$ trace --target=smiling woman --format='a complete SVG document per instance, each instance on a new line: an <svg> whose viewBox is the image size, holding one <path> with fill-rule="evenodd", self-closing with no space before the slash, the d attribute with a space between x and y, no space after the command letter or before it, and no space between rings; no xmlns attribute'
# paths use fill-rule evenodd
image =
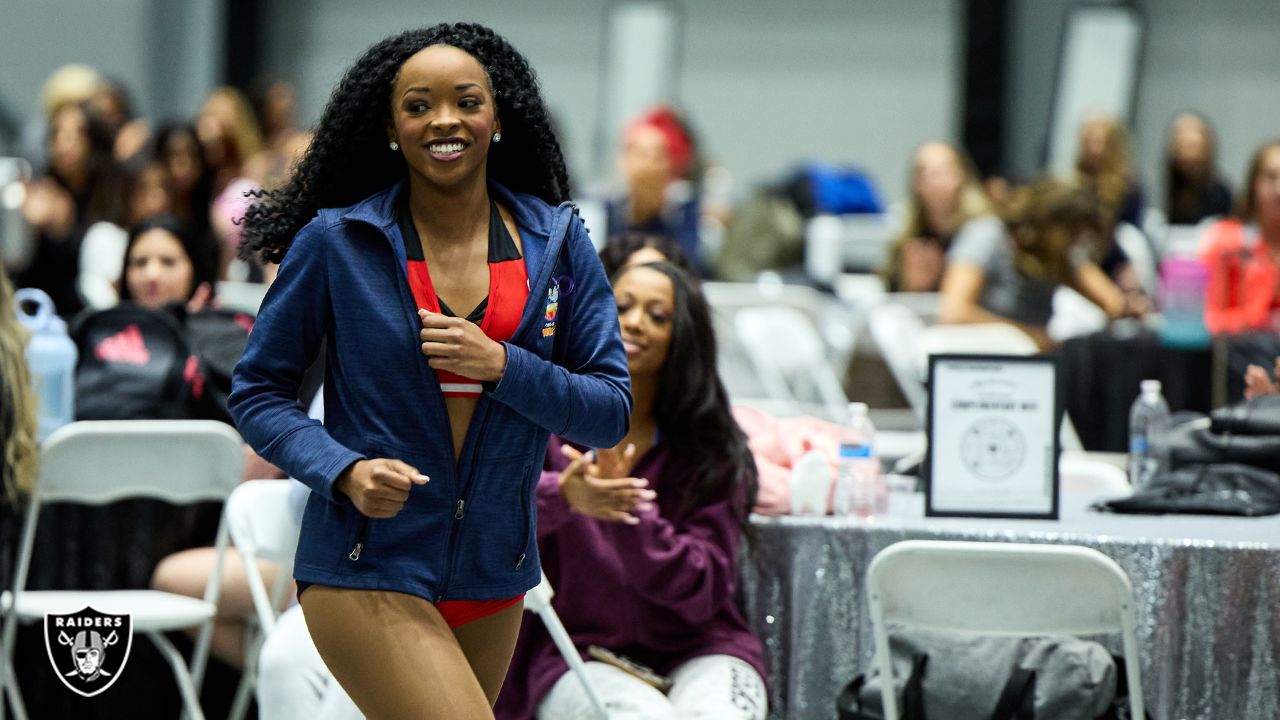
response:
<svg viewBox="0 0 1280 720"><path fill-rule="evenodd" d="M611 447L627 434L631 396L613 297L582 223L568 202L568 176L533 72L522 56L489 28L459 22L410 31L380 42L360 57L339 84L289 185L267 194L245 215L242 254L282 263L235 376L230 408L245 439L267 459L311 487L295 565L303 614L320 656L363 713L369 717L481 718L490 716L520 627L522 595L540 579L532 495L550 430L585 445ZM325 341L325 424L308 420L295 399L303 375Z"/></svg>
<svg viewBox="0 0 1280 720"><path fill-rule="evenodd" d="M539 515L537 530L547 574L557 589L553 604L579 653L602 657L592 645L649 666L672 681L665 695L634 674L606 662L587 662L585 671L613 718L714 718L726 720L762 720L766 715L763 647L749 629L735 599L742 536L757 493L758 474L746 437L735 421L717 367L711 311L695 280L668 261L629 265L614 275L614 292L634 398L629 433L619 445L586 451L579 444L553 439L536 493ZM513 665L496 712L502 720L592 717L591 701L547 634L532 627L521 633Z"/></svg>

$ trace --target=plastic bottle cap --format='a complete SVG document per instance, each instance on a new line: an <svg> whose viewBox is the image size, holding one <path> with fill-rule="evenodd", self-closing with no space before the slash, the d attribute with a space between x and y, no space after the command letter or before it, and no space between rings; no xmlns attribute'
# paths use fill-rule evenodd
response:
<svg viewBox="0 0 1280 720"><path fill-rule="evenodd" d="M14 292L14 300L18 319L30 332L39 333L44 330L52 318L56 317L54 303L48 294L38 288L20 288ZM27 312L27 306L34 308L33 312Z"/></svg>
<svg viewBox="0 0 1280 720"><path fill-rule="evenodd" d="M1149 379L1141 381L1140 386L1142 393L1159 393L1162 389L1161 381Z"/></svg>

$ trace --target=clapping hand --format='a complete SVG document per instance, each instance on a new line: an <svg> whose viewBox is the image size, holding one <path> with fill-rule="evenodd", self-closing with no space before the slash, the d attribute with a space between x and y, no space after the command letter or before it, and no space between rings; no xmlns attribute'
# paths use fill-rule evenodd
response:
<svg viewBox="0 0 1280 720"><path fill-rule="evenodd" d="M636 525L640 520L632 513L651 509L656 493L648 487L648 480L627 476L634 462L635 446L630 444L621 453L614 449L583 453L568 445L561 446L562 454L572 462L561 474L559 481L560 492L572 510L598 519Z"/></svg>
<svg viewBox="0 0 1280 720"><path fill-rule="evenodd" d="M1280 356L1275 361L1273 375L1269 375L1261 366L1251 364L1247 367L1245 375L1245 388L1244 395L1247 400L1262 396L1280 393L1280 387L1274 379L1280 377Z"/></svg>

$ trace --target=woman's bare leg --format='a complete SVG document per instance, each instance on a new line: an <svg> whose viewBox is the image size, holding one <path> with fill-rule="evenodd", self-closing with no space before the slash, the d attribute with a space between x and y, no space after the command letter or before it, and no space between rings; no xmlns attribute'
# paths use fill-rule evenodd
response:
<svg viewBox="0 0 1280 720"><path fill-rule="evenodd" d="M242 669L244 664L246 620L253 614L253 603L241 557L234 549L229 548L225 555L218 608L211 644L211 653L221 661L237 669ZM164 558L154 571L151 582L151 588L201 599L216 561L215 548L207 547L180 551ZM273 563L260 560L257 564L265 585L269 589L273 587L279 567ZM188 636L197 637L199 628L188 630ZM293 596L291 591L285 597Z"/></svg>
<svg viewBox="0 0 1280 720"><path fill-rule="evenodd" d="M469 622L453 629L453 633L473 670L491 706L496 702L511 660L523 616L523 603L521 602L486 617Z"/></svg>
<svg viewBox="0 0 1280 720"><path fill-rule="evenodd" d="M457 639L433 605L416 596L388 591L354 590L315 585L304 591L300 599L306 623L319 653L336 679L368 720L493 718L490 702Z"/></svg>

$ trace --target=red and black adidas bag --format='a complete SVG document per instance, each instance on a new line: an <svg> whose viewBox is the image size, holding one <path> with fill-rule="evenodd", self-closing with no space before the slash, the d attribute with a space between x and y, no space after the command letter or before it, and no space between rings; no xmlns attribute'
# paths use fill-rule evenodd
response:
<svg viewBox="0 0 1280 720"><path fill-rule="evenodd" d="M193 407L204 395L204 382L199 362L192 351L181 319L175 315L180 309L147 309L128 302L116 307L84 314L75 320L71 333L79 351L75 388L76 416L77 420L158 419L181 419L193 417Z"/></svg>

